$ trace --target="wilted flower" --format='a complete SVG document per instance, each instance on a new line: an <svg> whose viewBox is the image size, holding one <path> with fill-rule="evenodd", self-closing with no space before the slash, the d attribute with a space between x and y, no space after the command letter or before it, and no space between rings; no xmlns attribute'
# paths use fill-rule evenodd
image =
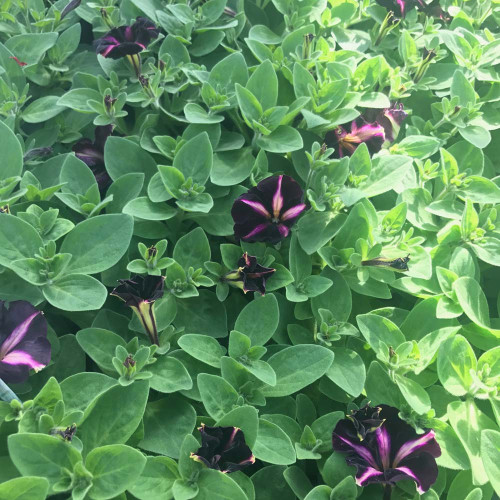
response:
<svg viewBox="0 0 500 500"><path fill-rule="evenodd" d="M408 115L403 108L403 104L394 104L392 107L381 110L377 116L377 123L383 127L385 135L385 139L390 142L392 142L398 137L401 125Z"/></svg>
<svg viewBox="0 0 500 500"><path fill-rule="evenodd" d="M81 0L72 0L65 6L61 13L61 20L65 17L71 12L80 6L81 2Z"/></svg>
<svg viewBox="0 0 500 500"><path fill-rule="evenodd" d="M103 193L112 182L112 180L105 168L104 159L104 149L106 140L112 133L113 129L113 125L107 125L105 126L97 126L95 129L95 138L94 142L86 138L82 139L75 144L72 149L78 158L87 164L92 171L96 179L100 191Z"/></svg>
<svg viewBox="0 0 500 500"><path fill-rule="evenodd" d="M346 156L351 156L359 145L364 142L368 147L371 154L379 152L385 140L385 133L384 128L378 122L370 123L365 122L361 117L350 124L350 131L345 130L346 125L335 127L337 128L326 133L325 140L326 144L330 147L335 148L334 156L340 158Z"/></svg>
<svg viewBox="0 0 500 500"><path fill-rule="evenodd" d="M52 431L51 434L60 436L63 440L70 442L71 442L75 434L76 434L77 428L76 424L72 424L72 425L65 428L65 429L61 428L57 428Z"/></svg>
<svg viewBox="0 0 500 500"><path fill-rule="evenodd" d="M288 236L290 229L307 206L303 203L303 190L294 179L286 175L270 176L257 184L246 193L242 195L234 202L231 213L235 223L234 228L235 238L250 242L265 242L276 243Z"/></svg>
<svg viewBox="0 0 500 500"><path fill-rule="evenodd" d="M5 213L9 214L10 212L10 210L9 205L5 204L7 205L0 206L0 214Z"/></svg>
<svg viewBox="0 0 500 500"><path fill-rule="evenodd" d="M257 263L257 258L253 256L249 256L246 251L238 261L238 269L231 271L224 276L223 280L231 285L242 289L246 293L250 291L257 291L264 295L265 293L266 281L275 271L275 269L264 267Z"/></svg>
<svg viewBox="0 0 500 500"><path fill-rule="evenodd" d="M398 409L383 404L375 408L368 405L363 408L353 412L344 419L339 421L333 432L333 447L335 451L347 452L346 460L348 464L357 467L356 482L358 486L376 483L391 486L396 482L402 480L414 480L417 486L417 490L420 494L428 490L437 478L438 471L435 458L441 455L441 449L435 439L435 432L429 429L423 434L417 434L413 427L401 419L398 415Z"/></svg>
<svg viewBox="0 0 500 500"><path fill-rule="evenodd" d="M209 468L218 470L224 473L229 473L234 472L254 463L255 459L250 448L246 445L243 431L237 427L208 427L203 424L198 429L201 434L202 445L196 452L191 454L192 459L204 464Z"/></svg>
<svg viewBox="0 0 500 500"><path fill-rule="evenodd" d="M131 307L140 320L145 330L149 336L152 344L159 345L158 333L156 323L153 306L155 301L162 297L164 293L164 277L151 275L145 276L136 275L129 279L119 280L120 285L113 290L111 294L123 300L127 306Z"/></svg>
<svg viewBox="0 0 500 500"><path fill-rule="evenodd" d="M381 258L383 257L367 260L361 262L362 266L372 266L385 267L400 271L409 271L408 264L410 260L410 256L408 255L405 257L392 259Z"/></svg>
<svg viewBox="0 0 500 500"><path fill-rule="evenodd" d="M159 31L153 22L146 18L139 16L131 26L122 26L112 29L101 38L95 41L96 52L106 58L118 59L127 56L135 55L146 49L149 43L159 35Z"/></svg>
<svg viewBox="0 0 500 500"><path fill-rule="evenodd" d="M49 363L51 356L51 346L47 338L47 322L42 313L26 301L16 301L10 302L8 308L5 301L0 301L0 379L8 383L20 383L28 379L30 369L39 370L43 368Z"/></svg>
<svg viewBox="0 0 500 500"><path fill-rule="evenodd" d="M19 60L16 56L11 56L10 59L12 59L21 67L25 66L28 64L25 62L23 62Z"/></svg>

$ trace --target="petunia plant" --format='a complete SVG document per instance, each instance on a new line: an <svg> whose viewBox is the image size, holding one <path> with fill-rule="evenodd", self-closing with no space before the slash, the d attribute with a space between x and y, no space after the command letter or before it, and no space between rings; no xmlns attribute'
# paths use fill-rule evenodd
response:
<svg viewBox="0 0 500 500"><path fill-rule="evenodd" d="M500 348L499 287L500 275L499 62L498 0L196 0L184 1L134 0L17 0L0 4L0 499L261 500L495 500L500 494Z"/></svg>

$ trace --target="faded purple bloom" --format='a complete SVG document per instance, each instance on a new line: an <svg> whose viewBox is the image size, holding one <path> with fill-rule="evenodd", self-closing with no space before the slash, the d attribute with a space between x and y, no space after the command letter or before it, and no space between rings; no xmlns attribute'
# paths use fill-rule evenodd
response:
<svg viewBox="0 0 500 500"><path fill-rule="evenodd" d="M157 38L159 34L159 30L153 22L146 18L139 16L131 26L122 26L114 28L101 38L94 42L97 53L107 58L118 59L127 56L131 56L142 52L152 40Z"/></svg>
<svg viewBox="0 0 500 500"><path fill-rule="evenodd" d="M123 300L127 306L131 307L140 320L145 330L149 336L152 344L159 345L158 333L156 323L153 306L155 301L163 296L164 292L164 277L151 275L145 276L136 275L129 279L119 280L120 285L113 290L111 294Z"/></svg>
<svg viewBox="0 0 500 500"><path fill-rule="evenodd" d="M250 242L265 242L276 243L288 236L290 229L307 206L303 202L303 190L294 179L286 175L280 175L266 178L237 199L233 205L231 214L235 223L234 228L235 238Z"/></svg>
<svg viewBox="0 0 500 500"><path fill-rule="evenodd" d="M231 285L242 289L246 293L250 291L256 291L264 295L265 293L266 281L276 270L271 268L266 268L257 263L257 258L253 256L249 256L246 251L238 261L238 269L231 271L224 276L223 280Z"/></svg>
<svg viewBox="0 0 500 500"><path fill-rule="evenodd" d="M362 118L359 118L350 124L350 131L345 130L346 125L337 127L337 128L328 132L325 137L325 141L328 146L335 148L334 156L340 158L347 156L351 156L359 145L364 142L368 147L371 154L379 152L385 140L385 132L383 127L377 122L371 123L366 123Z"/></svg>
<svg viewBox="0 0 500 500"><path fill-rule="evenodd" d="M0 379L8 383L21 383L28 379L30 369L39 370L43 368L50 362L51 354L51 346L47 338L47 322L41 311L37 310L28 301L14 301L9 303L8 308L5 301L0 301Z"/></svg>
<svg viewBox="0 0 500 500"><path fill-rule="evenodd" d="M346 460L347 464L357 467L356 482L359 487L374 483L393 486L399 480L414 480L417 486L417 491L421 494L429 489L437 478L438 470L435 459L441 455L441 449L435 439L435 434L433 430L428 430L423 434L417 434L414 428L400 418L398 409L385 405L377 407L367 406L348 415L346 419L339 421L332 434L333 450L348 453Z"/></svg>
<svg viewBox="0 0 500 500"><path fill-rule="evenodd" d="M408 115L404 110L402 104L394 104L391 108L387 108L383 110L381 110L377 116L377 122L383 127L385 134L385 139L390 142L393 142L398 136L400 129L401 125Z"/></svg>
<svg viewBox="0 0 500 500"><path fill-rule="evenodd" d="M76 424L72 424L72 425L65 428L65 429L61 428L57 428L52 430L51 434L60 436L62 439L68 442L71 442L75 434L76 434L77 428Z"/></svg>
<svg viewBox="0 0 500 500"><path fill-rule="evenodd" d="M192 459L201 463L212 469L218 470L224 473L231 473L242 469L254 463L255 459L250 448L246 445L243 431L237 427L208 427L203 424L198 429L201 434L202 445L196 452L191 454Z"/></svg>
<svg viewBox="0 0 500 500"><path fill-rule="evenodd" d="M409 253L406 257L402 257L394 259L388 259L381 257L369 260L362 261L361 264L363 266L373 266L384 267L392 269L399 271L409 271L408 264L410 260Z"/></svg>
<svg viewBox="0 0 500 500"><path fill-rule="evenodd" d="M76 157L86 163L92 171L101 192L105 192L112 182L112 180L105 168L104 159L104 149L106 140L112 133L113 129L113 125L97 126L95 129L95 138L94 142L86 138L82 139L75 144L72 149L75 153Z"/></svg>

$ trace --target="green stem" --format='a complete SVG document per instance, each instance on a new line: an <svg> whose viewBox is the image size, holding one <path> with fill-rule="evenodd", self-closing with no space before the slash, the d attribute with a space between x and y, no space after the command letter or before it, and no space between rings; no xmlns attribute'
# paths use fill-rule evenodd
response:
<svg viewBox="0 0 500 500"><path fill-rule="evenodd" d="M21 401L17 395L12 391L2 379L0 379L0 399L7 402L11 402L13 400Z"/></svg>
<svg viewBox="0 0 500 500"><path fill-rule="evenodd" d="M248 133L242 125L242 124L235 110L229 110L228 113L229 117L231 118L233 122L241 133L244 136L247 143L251 143L251 141L250 137Z"/></svg>

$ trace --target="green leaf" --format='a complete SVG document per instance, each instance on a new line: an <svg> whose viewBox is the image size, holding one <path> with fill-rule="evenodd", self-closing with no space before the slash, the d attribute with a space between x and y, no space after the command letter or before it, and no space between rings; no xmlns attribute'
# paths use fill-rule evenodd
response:
<svg viewBox="0 0 500 500"><path fill-rule="evenodd" d="M181 446L185 436L192 433L196 423L196 413L192 406L183 397L176 395L169 395L168 397L152 402L148 403L144 415L144 437L139 443L139 447L146 450L178 459L180 455ZM171 431L175 428L175 432Z"/></svg>
<svg viewBox="0 0 500 500"><path fill-rule="evenodd" d="M479 485L485 484L488 480L483 463L481 455L480 443L481 439L481 432L487 429L492 429L496 430L498 428L494 422L476 407L475 403L471 398L464 402L458 401L449 404L447 413L449 418L450 423L463 445L469 457L474 484Z"/></svg>
<svg viewBox="0 0 500 500"><path fill-rule="evenodd" d="M494 266L500 266L500 239L493 237L484 237L476 243L470 243L470 247L471 247L479 259L485 262Z"/></svg>
<svg viewBox="0 0 500 500"><path fill-rule="evenodd" d="M162 500L171 494L171 490L175 480L179 478L177 464L171 459L167 457L158 456L154 457L147 457L147 462L138 480L132 485L127 488L132 495L140 500Z"/></svg>
<svg viewBox="0 0 500 500"><path fill-rule="evenodd" d="M35 100L26 107L22 113L22 119L28 123L40 123L50 119L64 111L64 107L56 105L60 97L53 95L48 95Z"/></svg>
<svg viewBox="0 0 500 500"><path fill-rule="evenodd" d="M266 397L278 397L292 394L312 383L324 375L332 364L334 356L333 352L321 346L313 345L299 345L286 348L269 357L268 362L276 373L277 381L275 387L266 387L261 390Z"/></svg>
<svg viewBox="0 0 500 500"><path fill-rule="evenodd" d="M364 387L366 376L366 371L364 363L361 357L353 350L341 347L337 347L334 351L335 357L334 361L326 373L326 376L341 388L351 395L355 397L360 395Z"/></svg>
<svg viewBox="0 0 500 500"><path fill-rule="evenodd" d="M487 430L489 429L481 431L481 436L480 455L481 455L486 473L497 495L500 494L500 433L496 430Z"/></svg>
<svg viewBox="0 0 500 500"><path fill-rule="evenodd" d="M146 459L141 452L125 445L119 444L109 445L93 449L88 455L85 462L86 469L93 475L92 480L92 486L87 495L93 500L105 500L114 498L127 489L138 479L146 463Z"/></svg>
<svg viewBox="0 0 500 500"><path fill-rule="evenodd" d="M178 212L175 208L163 202L157 203L152 202L148 197L139 197L129 201L123 208L123 213L133 216L140 219L151 220L167 220L173 218Z"/></svg>
<svg viewBox="0 0 500 500"><path fill-rule="evenodd" d="M441 141L433 137L421 135L412 135L406 137L396 145L396 149L399 153L400 150L402 153L415 158L423 159L427 158L436 152L439 148Z"/></svg>
<svg viewBox="0 0 500 500"><path fill-rule="evenodd" d="M114 181L118 180L122 175L132 173L143 173L145 177L147 183L157 171L156 163L150 154L149 154L137 144L128 139L124 138L111 136L106 141L104 149L104 159L107 172Z"/></svg>
<svg viewBox="0 0 500 500"><path fill-rule="evenodd" d="M108 371L114 374L115 370L111 359L115 356L115 350L118 345L125 347L126 343L120 336L108 330L100 328L86 328L79 331L76 335L77 341L84 351L98 364L100 368Z"/></svg>
<svg viewBox="0 0 500 500"><path fill-rule="evenodd" d="M405 341L405 337L395 323L385 317L375 314L358 315L356 319L360 330L368 343L379 357L385 359L389 354L387 349L391 346L394 350Z"/></svg>
<svg viewBox="0 0 500 500"><path fill-rule="evenodd" d="M189 374L183 364L176 359L165 355L158 357L156 362L146 368L146 369L154 375L149 379L151 388L163 393L171 393L192 388L193 383Z"/></svg>
<svg viewBox="0 0 500 500"><path fill-rule="evenodd" d="M237 483L231 479L230 475L211 469L204 469L200 471L197 483L199 491L195 498L198 500L247 500L247 497L243 491Z"/></svg>
<svg viewBox="0 0 500 500"><path fill-rule="evenodd" d="M23 258L32 258L38 252L39 248L44 245L38 233L32 225L10 214L1 214L2 216L0 227L0 265L9 267L11 262Z"/></svg>
<svg viewBox="0 0 500 500"><path fill-rule="evenodd" d="M226 57L213 66L209 76L208 82L214 89L220 93L225 94L234 90L234 85L237 83L243 86L245 85L248 79L248 69L243 55L239 52L235 52Z"/></svg>
<svg viewBox="0 0 500 500"><path fill-rule="evenodd" d="M220 359L225 353L225 349L221 346L217 340L212 337L206 335L188 334L183 334L178 341L178 345L185 351L193 357L207 364L216 368L220 368Z"/></svg>
<svg viewBox="0 0 500 500"><path fill-rule="evenodd" d="M458 129L461 136L473 145L481 149L485 148L491 141L491 136L490 132L486 129L480 126L474 125L470 125Z"/></svg>
<svg viewBox="0 0 500 500"><path fill-rule="evenodd" d="M463 396L467 394L471 388L474 382L471 372L476 370L477 363L475 353L467 340L462 335L457 335L443 342L440 347L438 353L437 368L439 379L447 391L455 396Z"/></svg>
<svg viewBox="0 0 500 500"><path fill-rule="evenodd" d="M357 497L357 489L355 481L352 476L348 476L341 481L331 492L331 498L337 500L355 500Z"/></svg>
<svg viewBox="0 0 500 500"><path fill-rule="evenodd" d="M252 346L259 345L265 345L275 332L279 322L279 310L276 298L272 294L268 294L263 297L255 299L246 305L237 317L234 329L248 336L252 342Z"/></svg>
<svg viewBox="0 0 500 500"><path fill-rule="evenodd" d="M263 112L262 106L252 92L238 84L235 85L236 94L239 106L243 116L250 126L254 120L259 122L262 116Z"/></svg>
<svg viewBox="0 0 500 500"><path fill-rule="evenodd" d="M238 399L238 394L234 388L225 380L221 377L204 373L200 373L197 378L197 381L202 401L208 414L216 420L223 418L225 414L232 410Z"/></svg>
<svg viewBox="0 0 500 500"><path fill-rule="evenodd" d="M210 261L211 253L208 239L202 228L198 227L182 237L177 241L173 251L173 258L187 271L189 267L193 267L195 270L200 269L204 269L204 263Z"/></svg>
<svg viewBox="0 0 500 500"><path fill-rule="evenodd" d="M278 97L278 79L272 63L268 59L261 64L257 68L248 80L246 87L257 99L264 111L276 105Z"/></svg>
<svg viewBox="0 0 500 500"><path fill-rule="evenodd" d="M203 333L216 338L226 337L228 333L227 326L227 318L224 304L219 301L214 293L206 290L200 290L199 296L178 300L178 309L175 324L176 327L184 327L186 333Z"/></svg>
<svg viewBox="0 0 500 500"><path fill-rule="evenodd" d="M85 421L79 429L79 435L84 444L84 452L88 453L96 447L111 444L123 444L131 437L142 419L149 393L149 386L147 381L136 381L132 384L124 387L120 385L112 387L100 395Z"/></svg>
<svg viewBox="0 0 500 500"><path fill-rule="evenodd" d="M23 151L20 143L13 131L2 121L0 121L0 151L2 151L2 167L0 173L0 180L6 179L13 177L20 176L23 168Z"/></svg>
<svg viewBox="0 0 500 500"><path fill-rule="evenodd" d="M25 476L39 476L47 479L50 486L50 492L53 492L53 488L54 484L66 477L66 470L72 471L75 464L81 460L81 455L76 449L57 437L42 434L22 433L10 435L7 440L9 455L18 470Z"/></svg>
<svg viewBox="0 0 500 500"><path fill-rule="evenodd" d="M173 167L179 170L187 180L190 176L196 184L204 185L209 178L212 167L213 159L212 146L207 132L202 132L185 143L177 153L174 158Z"/></svg>
<svg viewBox="0 0 500 500"><path fill-rule="evenodd" d="M256 458L268 463L280 465L289 465L295 463L296 459L295 450L289 437L282 429L275 424L263 419L259 419L259 428L256 441L252 451Z"/></svg>
<svg viewBox="0 0 500 500"><path fill-rule="evenodd" d="M476 94L473 87L461 69L457 69L454 73L450 89L451 97L459 97L459 104L464 107L467 107L469 104L474 105L476 102Z"/></svg>
<svg viewBox="0 0 500 500"><path fill-rule="evenodd" d="M43 294L47 301L54 306L67 311L84 311L95 310L101 308L107 298L108 292L104 285L99 281L91 276L76 274L69 274L49 285L43 286Z"/></svg>
<svg viewBox="0 0 500 500"><path fill-rule="evenodd" d="M412 162L410 157L399 155L384 155L373 160L372 168L367 179L359 184L358 188L364 192L367 197L372 197L389 191L400 185L407 172L411 168Z"/></svg>
<svg viewBox="0 0 500 500"><path fill-rule="evenodd" d="M57 100L56 105L60 107L65 107L83 113L96 113L87 103L89 100L101 102L102 98L99 92L90 88L76 88L78 89L73 89L67 92Z"/></svg>
<svg viewBox="0 0 500 500"><path fill-rule="evenodd" d="M420 384L406 377L397 374L395 380L405 399L416 413L423 414L430 410L431 406L431 402L427 393Z"/></svg>
<svg viewBox="0 0 500 500"><path fill-rule="evenodd" d="M48 494L49 484L46 478L29 476L16 478L0 483L0 500L44 500Z"/></svg>
<svg viewBox="0 0 500 500"><path fill-rule="evenodd" d="M473 321L480 326L489 327L489 309L486 297L479 283L474 279L466 276L462 276L453 283L453 290L457 297L458 302L462 307L466 315Z"/></svg>
<svg viewBox="0 0 500 500"><path fill-rule="evenodd" d="M73 256L66 271L82 274L93 274L104 271L116 264L128 249L134 225L132 217L122 214L109 214L94 217L78 224L65 238L61 246L60 253L69 253Z"/></svg>
<svg viewBox="0 0 500 500"><path fill-rule="evenodd" d="M214 155L214 162L210 177L211 182L219 186L230 186L238 184L248 178L254 166L255 161L250 148L242 148L233 151L221 152Z"/></svg>
<svg viewBox="0 0 500 500"><path fill-rule="evenodd" d="M19 60L28 64L31 65L38 63L42 58L46 51L55 45L58 37L58 33L50 32L45 33L26 33L13 36L7 39L5 45L11 52L17 56Z"/></svg>
<svg viewBox="0 0 500 500"><path fill-rule="evenodd" d="M264 150L273 153L285 153L297 150L303 148L303 141L299 132L295 129L289 126L281 125L270 134L266 136L262 135L257 139L257 145Z"/></svg>

